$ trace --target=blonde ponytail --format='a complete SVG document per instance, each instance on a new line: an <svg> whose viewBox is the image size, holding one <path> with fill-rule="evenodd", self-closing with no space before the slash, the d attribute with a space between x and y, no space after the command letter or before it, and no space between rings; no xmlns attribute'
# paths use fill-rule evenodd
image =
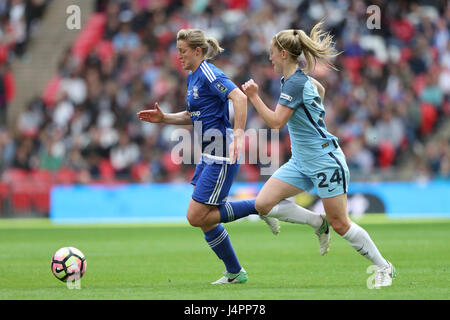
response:
<svg viewBox="0 0 450 320"><path fill-rule="evenodd" d="M272 41L273 44L277 46L280 51L284 50L290 54L293 59L299 60L302 52L306 60L306 66L303 71L307 73L313 70L317 61L317 60L322 61L329 67L335 70L339 70L329 61L341 53L335 50L331 34L320 29L323 24L322 20L313 27L309 36L302 30L284 30L275 35Z"/></svg>
<svg viewBox="0 0 450 320"><path fill-rule="evenodd" d="M342 52L337 52L334 46L332 35L328 32L321 30L321 26L323 25L323 21L321 21L315 25L311 31L309 38L303 30L299 30L298 33L299 39L301 43L303 53L305 57L307 65L306 66L305 71L308 72L314 69L317 60L324 61L327 66L335 70L339 70L330 62L330 59L335 57Z"/></svg>
<svg viewBox="0 0 450 320"><path fill-rule="evenodd" d="M210 60L217 56L218 54L223 52L224 50L225 49L221 48L218 42L215 38L210 37L205 39L208 46L208 50L205 56L205 59Z"/></svg>

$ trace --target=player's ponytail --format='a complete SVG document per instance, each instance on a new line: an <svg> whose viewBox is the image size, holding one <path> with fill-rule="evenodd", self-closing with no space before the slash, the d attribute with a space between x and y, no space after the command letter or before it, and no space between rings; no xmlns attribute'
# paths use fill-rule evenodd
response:
<svg viewBox="0 0 450 320"><path fill-rule="evenodd" d="M329 67L335 70L338 70L330 60L341 53L336 51L332 37L329 32L325 32L321 28L323 21L321 21L315 25L311 31L309 36L302 30L283 30L274 36L272 43L277 46L279 50L286 50L294 59L299 60L302 52L306 61L306 66L304 70L306 73L314 69L317 60L324 62Z"/></svg>
<svg viewBox="0 0 450 320"><path fill-rule="evenodd" d="M218 42L215 38L210 37L205 39L208 46L208 50L205 56L206 59L209 60L213 59L215 57L220 53L224 51L224 49L220 47L220 46Z"/></svg>
<svg viewBox="0 0 450 320"><path fill-rule="evenodd" d="M181 29L177 35L177 41L180 40L186 41L189 47L193 49L200 47L202 51L203 56L208 60L212 59L220 53L224 51L220 46L218 42L215 38L206 38L202 30L198 29Z"/></svg>
<svg viewBox="0 0 450 320"><path fill-rule="evenodd" d="M315 66L316 60L324 61L328 67L337 70L337 69L331 61L330 63L330 59L340 54L340 53L336 51L332 38L329 32L326 32L320 29L324 21L321 21L315 25L311 31L309 36L302 30L298 30L298 36L301 43L303 53L305 57L307 65L305 69L309 71L313 70Z"/></svg>

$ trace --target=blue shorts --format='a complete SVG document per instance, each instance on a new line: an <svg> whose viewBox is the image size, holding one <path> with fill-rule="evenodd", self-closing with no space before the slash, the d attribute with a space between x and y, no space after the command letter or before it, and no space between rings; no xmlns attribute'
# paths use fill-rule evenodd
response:
<svg viewBox="0 0 450 320"><path fill-rule="evenodd" d="M330 198L347 192L350 174L346 162L344 152L340 148L308 161L300 161L292 157L289 161L279 168L272 176L305 191L309 191L315 187L320 198Z"/></svg>
<svg viewBox="0 0 450 320"><path fill-rule="evenodd" d="M216 163L208 164L202 162L196 165L194 176L190 183L195 186L195 187L192 197L195 201L206 204L213 205L220 205L225 203L227 199L231 186L238 171L241 164L226 164L228 163L220 164Z"/></svg>

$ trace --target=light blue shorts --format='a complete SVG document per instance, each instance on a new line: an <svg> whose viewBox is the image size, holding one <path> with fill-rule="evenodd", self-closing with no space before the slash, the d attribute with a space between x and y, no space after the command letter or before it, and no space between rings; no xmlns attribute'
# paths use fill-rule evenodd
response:
<svg viewBox="0 0 450 320"><path fill-rule="evenodd" d="M348 184L350 176L348 167L346 163L345 156L341 149L339 148L314 159L306 161L299 161L293 157L286 163L279 168L272 176L305 191L309 191L316 187L319 198L329 198L348 192Z"/></svg>

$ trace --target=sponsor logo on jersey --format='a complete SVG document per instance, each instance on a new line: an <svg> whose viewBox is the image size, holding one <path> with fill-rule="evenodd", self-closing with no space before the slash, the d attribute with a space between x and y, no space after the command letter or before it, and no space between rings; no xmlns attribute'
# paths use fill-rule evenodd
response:
<svg viewBox="0 0 450 320"><path fill-rule="evenodd" d="M201 112L199 111L192 111L194 112L190 112L190 115L191 117L196 116L200 116Z"/></svg>
<svg viewBox="0 0 450 320"><path fill-rule="evenodd" d="M217 89L221 92L226 92L227 90L227 89L222 83L218 82L216 82L215 85L216 89Z"/></svg>
<svg viewBox="0 0 450 320"><path fill-rule="evenodd" d="M290 101L292 101L293 97L284 93L281 93L280 98Z"/></svg>

